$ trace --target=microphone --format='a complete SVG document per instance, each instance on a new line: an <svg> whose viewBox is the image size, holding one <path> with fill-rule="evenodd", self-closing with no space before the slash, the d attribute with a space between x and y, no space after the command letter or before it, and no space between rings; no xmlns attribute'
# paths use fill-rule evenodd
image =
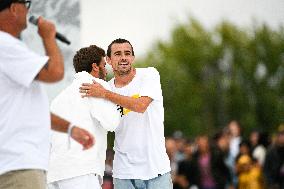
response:
<svg viewBox="0 0 284 189"><path fill-rule="evenodd" d="M71 43L63 34L56 32L56 37L55 35L56 39L57 39L64 43L67 43L65 44L70 45ZM38 24L38 18L37 18L34 16L30 16L29 18L29 22L37 26Z"/></svg>

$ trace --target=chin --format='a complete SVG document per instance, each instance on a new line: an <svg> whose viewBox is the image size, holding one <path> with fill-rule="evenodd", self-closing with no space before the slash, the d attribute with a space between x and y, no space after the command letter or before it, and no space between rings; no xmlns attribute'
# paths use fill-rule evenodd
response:
<svg viewBox="0 0 284 189"><path fill-rule="evenodd" d="M120 75L126 75L130 73L131 71L131 69L126 69L128 70L120 70L118 71Z"/></svg>

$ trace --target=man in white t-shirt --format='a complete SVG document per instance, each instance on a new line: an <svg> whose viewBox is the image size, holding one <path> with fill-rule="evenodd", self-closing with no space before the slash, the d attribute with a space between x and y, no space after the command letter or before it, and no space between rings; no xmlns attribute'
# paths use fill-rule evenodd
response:
<svg viewBox="0 0 284 189"><path fill-rule="evenodd" d="M83 97L90 97L90 96L102 98L109 100L121 106L121 110L123 114L120 124L115 131L115 144L114 148L115 152L113 168L114 185L115 189L168 189L172 188L172 183L170 173L170 162L165 150L164 125L164 116L163 99L160 81L160 77L158 72L154 67L144 68L133 68L134 57L135 59L133 48L129 41L122 39L115 39L109 46L107 52L107 62L111 65L114 72L114 78L109 82L111 86L112 91L106 89L97 82L90 84L84 84L80 87L80 91Z"/></svg>
<svg viewBox="0 0 284 189"><path fill-rule="evenodd" d="M104 173L106 156L107 140L107 131L114 131L118 125L120 120L120 113L117 108L117 105L104 99L98 98L82 98L78 90L82 83L92 83L94 80L106 88L110 90L110 86L105 80L106 74L105 63L105 51L99 47L92 45L85 48L81 48L74 57L73 62L76 73L73 82L58 95L51 103L51 112L61 116L63 118L69 120L74 124L81 125L95 137L96 141L95 145L90 149L83 151L80 145L72 140L68 146L62 133L54 132L52 138L52 146L48 172L47 177L49 189L101 189L102 179Z"/></svg>
<svg viewBox="0 0 284 189"><path fill-rule="evenodd" d="M0 95L0 180L0 189L45 189L46 184L45 172L47 169L50 146L50 126L52 123L52 128L61 131L66 132L69 126L69 122L53 114L50 117L48 97L42 87L41 82L47 82L52 83L61 80L64 75L64 67L62 55L56 43L55 38L56 31L54 24L40 17L38 20L38 32L43 42L44 47L46 51L46 56L39 55L29 50L25 44L19 40L20 33L27 27L27 15L31 2L27 0L0 0ZM87 132L76 127L72 131L72 137L83 144L85 148L89 148L92 144L92 136Z"/></svg>

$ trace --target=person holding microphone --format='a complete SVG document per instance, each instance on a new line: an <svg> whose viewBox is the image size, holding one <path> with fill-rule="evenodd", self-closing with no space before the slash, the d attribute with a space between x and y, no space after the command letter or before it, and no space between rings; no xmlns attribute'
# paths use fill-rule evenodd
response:
<svg viewBox="0 0 284 189"><path fill-rule="evenodd" d="M63 57L55 39L56 31L54 24L41 17L38 20L38 32L42 40L45 50L46 55L40 55L33 52L19 39L21 32L25 30L27 26L27 16L31 3L29 0L0 0L0 94L1 92L0 102L0 189L45 189L46 185L46 179L45 172L47 171L50 145L50 128L64 132L71 126L69 122L49 112L49 102L46 94L42 86L41 82L53 83L62 79L64 75L64 64ZM93 137L88 132L77 127L73 127L69 134L86 148L88 148L93 145Z"/></svg>

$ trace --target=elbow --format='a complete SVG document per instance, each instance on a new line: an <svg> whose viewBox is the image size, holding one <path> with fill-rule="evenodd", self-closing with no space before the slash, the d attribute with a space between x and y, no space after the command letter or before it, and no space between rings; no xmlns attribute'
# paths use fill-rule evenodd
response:
<svg viewBox="0 0 284 189"><path fill-rule="evenodd" d="M44 80L41 80L48 83L52 83L61 81L64 77L64 73L52 73L49 78L48 78Z"/></svg>
<svg viewBox="0 0 284 189"><path fill-rule="evenodd" d="M64 71L54 71L50 73L50 75L49 79L43 80L48 83L52 83L61 81L64 77Z"/></svg>
<svg viewBox="0 0 284 189"><path fill-rule="evenodd" d="M50 78L49 82L57 82L63 79L64 77L64 70L62 69L54 69L56 70L52 70L50 73Z"/></svg>
<svg viewBox="0 0 284 189"><path fill-rule="evenodd" d="M56 69L48 69L50 70L43 69L40 71L36 79L37 79L44 82L50 83L57 82L63 79L64 77L64 68L60 69L62 68L58 68Z"/></svg>
<svg viewBox="0 0 284 189"><path fill-rule="evenodd" d="M147 110L145 109L140 109L136 112L141 113L143 113Z"/></svg>
<svg viewBox="0 0 284 189"><path fill-rule="evenodd" d="M54 75L54 79L55 81L59 81L63 79L64 77L64 70L58 70L56 71L55 71Z"/></svg>
<svg viewBox="0 0 284 189"><path fill-rule="evenodd" d="M147 106L140 106L136 108L136 112L140 113L144 113L147 109Z"/></svg>
<svg viewBox="0 0 284 189"><path fill-rule="evenodd" d="M50 82L57 82L63 79L64 77L64 64L63 60L58 60L56 61L52 61L54 62L50 63L47 69L47 72L49 72L50 80L51 78Z"/></svg>

